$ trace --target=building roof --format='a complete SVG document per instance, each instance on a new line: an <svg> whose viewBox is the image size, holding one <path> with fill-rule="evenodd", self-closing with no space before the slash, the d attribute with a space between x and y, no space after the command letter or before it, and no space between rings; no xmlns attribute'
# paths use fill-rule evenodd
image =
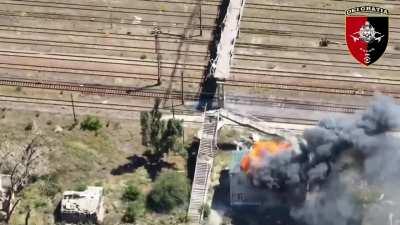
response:
<svg viewBox="0 0 400 225"><path fill-rule="evenodd" d="M0 174L0 189L4 190L5 189L9 189L11 186L11 177L10 175Z"/></svg>
<svg viewBox="0 0 400 225"><path fill-rule="evenodd" d="M63 198L61 204L61 212L74 212L88 214L92 214L97 213L98 208L101 203L101 199L103 192L103 187L97 187L89 186L86 190L81 192L75 191L65 191L63 194Z"/></svg>

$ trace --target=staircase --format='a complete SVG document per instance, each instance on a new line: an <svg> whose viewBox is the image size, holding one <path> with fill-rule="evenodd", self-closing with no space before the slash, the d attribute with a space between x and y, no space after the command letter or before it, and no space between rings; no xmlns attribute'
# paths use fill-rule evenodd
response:
<svg viewBox="0 0 400 225"><path fill-rule="evenodd" d="M193 182L192 186L191 197L188 210L188 217L190 221L194 224L200 224L202 217L202 206L206 203L208 190L210 184L211 178L211 173L213 164L214 152L216 144L216 136L217 128L219 117L219 112L208 111L204 113L203 123L202 126L201 131L199 148L196 162L195 171Z"/></svg>

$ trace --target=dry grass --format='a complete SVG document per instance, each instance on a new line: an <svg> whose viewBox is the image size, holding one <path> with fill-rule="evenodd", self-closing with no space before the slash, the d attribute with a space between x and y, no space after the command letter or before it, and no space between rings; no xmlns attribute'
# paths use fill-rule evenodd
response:
<svg viewBox="0 0 400 225"><path fill-rule="evenodd" d="M34 183L23 192L23 200L16 211L12 224L24 224L27 206L30 206L32 210L30 224L53 224L53 213L62 196L62 191L83 189L88 185L104 186L105 190L105 202L107 214L105 220L105 224L117 224L124 212L125 207L121 201L122 191L127 183L132 183L136 185L145 193L151 189L151 182L146 170L142 167L133 172L129 172L119 175L112 175L111 171L119 166L131 162L126 158L135 154L141 155L144 151L144 147L140 145L139 121L127 120L126 121L100 118L104 125L108 120L109 126L102 128L98 134L83 131L77 126L72 130L68 130L73 121L71 116L66 115L42 113L38 116L33 112L17 112L8 110L3 112L6 116L0 122L3 129L0 130L0 137L13 141L22 143L34 131L39 131L46 137L51 150L46 154L49 164L47 174L55 178L54 186L50 186L57 192L51 196L46 195L46 184L41 180ZM185 172L185 161L178 156L172 156L167 159L177 164L177 170ZM25 131L26 124L34 122L36 127L30 131ZM65 128L59 133L54 132L56 125Z"/></svg>

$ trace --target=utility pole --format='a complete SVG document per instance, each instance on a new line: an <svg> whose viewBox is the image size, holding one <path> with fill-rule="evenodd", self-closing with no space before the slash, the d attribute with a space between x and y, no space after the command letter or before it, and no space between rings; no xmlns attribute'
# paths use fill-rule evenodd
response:
<svg viewBox="0 0 400 225"><path fill-rule="evenodd" d="M181 75L181 104L184 105L184 79L183 75L184 77L184 73L182 70Z"/></svg>
<svg viewBox="0 0 400 225"><path fill-rule="evenodd" d="M200 0L199 15L200 30L200 36L204 35L203 34L202 19L202 0Z"/></svg>
<svg viewBox="0 0 400 225"><path fill-rule="evenodd" d="M171 99L172 109L173 119L175 119L175 114L174 105L174 101L172 97Z"/></svg>
<svg viewBox="0 0 400 225"><path fill-rule="evenodd" d="M73 94L71 93L70 97L71 95L71 102L73 115L74 119L74 123L77 123L77 120L75 111L75 107L74 103Z"/></svg>
<svg viewBox="0 0 400 225"><path fill-rule="evenodd" d="M161 83L161 58L159 42L159 34L161 34L161 30L158 26L154 26L153 31L150 33L153 34L155 38L155 52L157 56L158 75L157 85L160 85Z"/></svg>

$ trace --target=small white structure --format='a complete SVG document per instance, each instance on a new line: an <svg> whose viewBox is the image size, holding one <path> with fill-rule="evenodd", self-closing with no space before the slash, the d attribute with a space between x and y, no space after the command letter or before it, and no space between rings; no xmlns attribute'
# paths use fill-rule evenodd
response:
<svg viewBox="0 0 400 225"><path fill-rule="evenodd" d="M5 200L9 197L10 193L11 183L11 176L9 175L0 174L0 211L3 213L6 208L6 204Z"/></svg>
<svg viewBox="0 0 400 225"><path fill-rule="evenodd" d="M61 219L63 222L76 224L87 223L98 224L102 223L104 217L103 194L103 187L97 187L89 186L86 190L82 192L72 191L65 191L63 194L63 198L61 202Z"/></svg>

